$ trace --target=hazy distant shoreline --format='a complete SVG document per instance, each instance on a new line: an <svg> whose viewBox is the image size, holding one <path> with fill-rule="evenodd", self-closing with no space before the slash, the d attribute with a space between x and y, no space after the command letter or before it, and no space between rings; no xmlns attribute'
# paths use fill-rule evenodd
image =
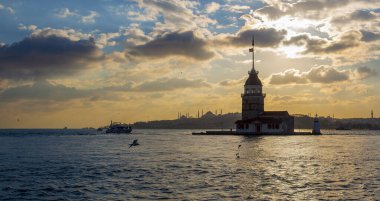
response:
<svg viewBox="0 0 380 201"><path fill-rule="evenodd" d="M199 118L189 117L182 117L178 119L170 120L163 120L143 121L135 122L130 125L135 129L219 129L217 130L223 129L227 130L231 129L235 129L235 122L241 118L241 113L231 113L220 115L216 115L209 113ZM380 118L341 118L323 117L319 117L320 124L322 129L342 129L365 130L380 130ZM294 115L295 119L294 126L295 124L295 129L312 129L313 121L314 117L312 117L305 115ZM64 127L60 128L0 128L1 130L24 129L34 129L32 130L44 129L49 130L64 129ZM76 127L68 127L68 129L96 129L100 126L95 125L91 127L74 128ZM107 127L109 125L104 125L100 127Z"/></svg>
<svg viewBox="0 0 380 201"><path fill-rule="evenodd" d="M136 122L131 125L135 129L235 129L235 122L241 118L241 113L230 113L222 115L216 115L209 113L199 118L192 118L182 117L178 119L172 120L159 120L143 122ZM380 129L380 118L351 118L341 119L329 117L319 117L320 124L322 129ZM295 129L311 129L313 125L314 118L306 115L294 115L295 119Z"/></svg>

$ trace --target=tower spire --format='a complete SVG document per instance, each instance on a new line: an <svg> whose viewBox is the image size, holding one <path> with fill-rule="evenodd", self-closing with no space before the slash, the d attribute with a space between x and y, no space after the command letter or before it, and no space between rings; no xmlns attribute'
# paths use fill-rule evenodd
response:
<svg viewBox="0 0 380 201"><path fill-rule="evenodd" d="M249 49L249 52L252 52L252 69L251 72L252 70L255 74L256 72L254 64L255 62L254 53L254 44L255 46L254 39L254 34L252 37L252 48Z"/></svg>

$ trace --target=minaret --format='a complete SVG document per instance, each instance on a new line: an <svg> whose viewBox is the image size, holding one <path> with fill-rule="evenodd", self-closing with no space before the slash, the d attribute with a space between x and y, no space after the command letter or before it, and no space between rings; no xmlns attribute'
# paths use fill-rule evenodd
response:
<svg viewBox="0 0 380 201"><path fill-rule="evenodd" d="M374 118L373 111L372 109L371 111L371 118L373 119Z"/></svg>
<svg viewBox="0 0 380 201"><path fill-rule="evenodd" d="M264 111L264 102L265 94L262 93L262 84L258 76L258 71L255 70L254 51L254 37L252 40L252 48L249 49L250 52L252 52L252 67L251 71L248 72L249 76L245 83L244 88L244 93L241 95L242 99L242 119L249 119L257 117L263 113Z"/></svg>

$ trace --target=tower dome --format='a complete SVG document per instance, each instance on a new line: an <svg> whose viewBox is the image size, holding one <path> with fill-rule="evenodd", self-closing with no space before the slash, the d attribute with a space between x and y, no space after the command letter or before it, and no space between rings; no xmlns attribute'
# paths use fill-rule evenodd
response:
<svg viewBox="0 0 380 201"><path fill-rule="evenodd" d="M249 72L249 76L245 83L245 85L258 85L262 86L262 84L258 76L258 72L251 72L254 71L254 69L251 70L253 71Z"/></svg>

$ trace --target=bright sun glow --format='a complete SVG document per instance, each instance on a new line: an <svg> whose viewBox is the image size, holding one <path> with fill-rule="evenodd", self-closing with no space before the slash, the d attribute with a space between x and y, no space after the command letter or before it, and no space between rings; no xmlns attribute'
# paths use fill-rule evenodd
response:
<svg viewBox="0 0 380 201"><path fill-rule="evenodd" d="M302 19L286 16L288 17L283 17L279 19L274 21L270 21L266 23L268 25L279 28L286 29L305 29L308 27L313 26L313 27L317 26L320 22L313 20L306 19Z"/></svg>
<svg viewBox="0 0 380 201"><path fill-rule="evenodd" d="M279 48L279 52L280 51L284 54L289 58L298 58L302 56L301 54L305 49L304 47L296 46L283 46Z"/></svg>

